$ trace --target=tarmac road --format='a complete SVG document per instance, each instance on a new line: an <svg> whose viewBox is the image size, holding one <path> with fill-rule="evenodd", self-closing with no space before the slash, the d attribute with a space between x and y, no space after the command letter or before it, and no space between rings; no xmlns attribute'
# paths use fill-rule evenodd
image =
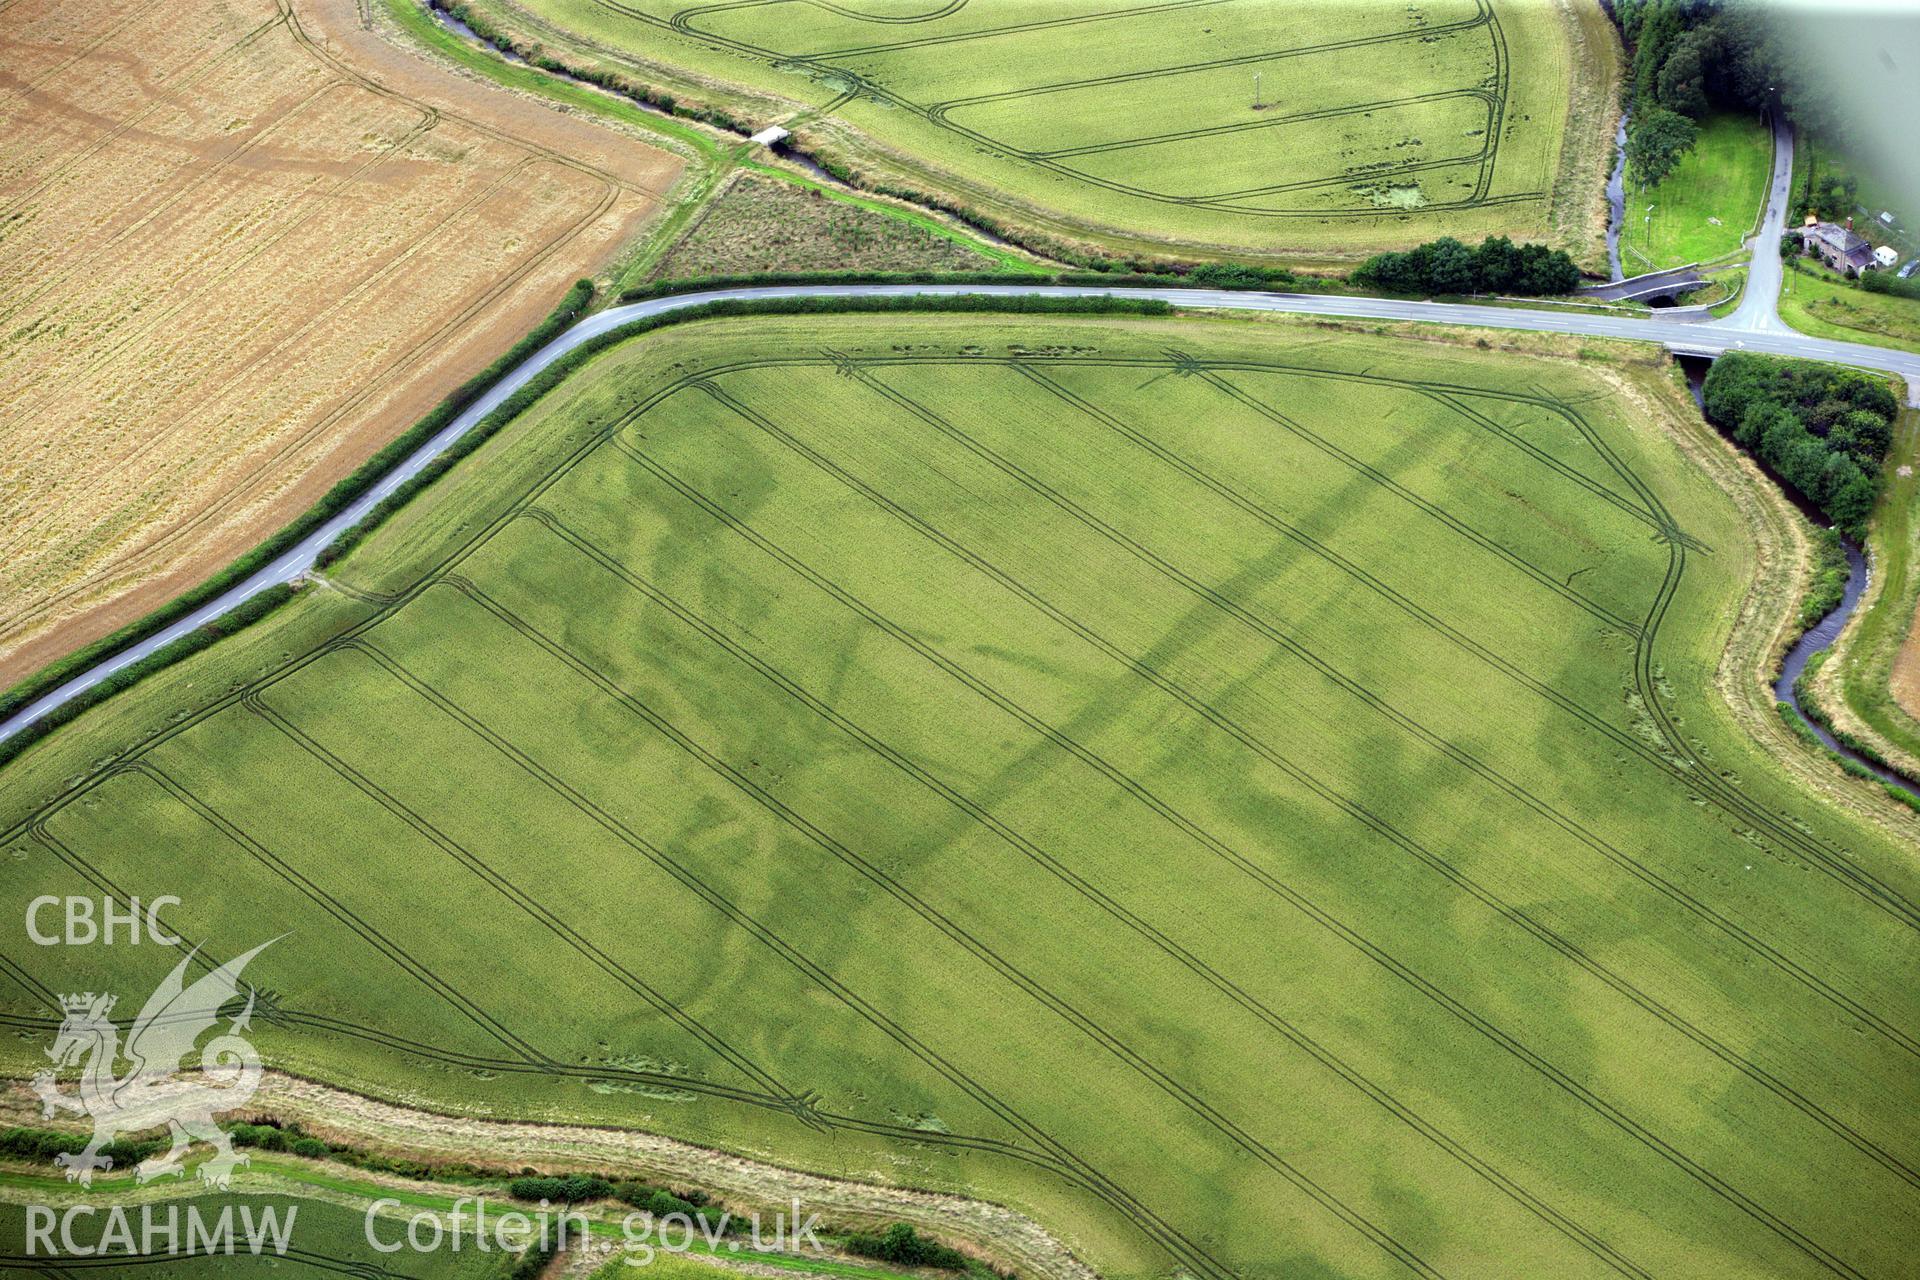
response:
<svg viewBox="0 0 1920 1280"><path fill-rule="evenodd" d="M1791 134L1777 125L1773 187L1741 306L1726 319L1702 322L1482 305L1326 295L1185 289L959 284L792 286L716 290L648 300L613 308L586 318L530 358L342 512L272 562L187 617L109 657L0 722L2 740L105 679L188 634L271 586L292 581L312 569L320 552L545 367L584 341L633 321L715 301L790 298L938 296L969 294L1152 298L1178 306L1447 324L1658 342L1679 353L1712 357L1734 350L1807 358L1897 373L1906 380L1913 403L1920 404L1920 354L1808 337L1783 326L1774 307L1781 276L1777 246L1783 229L1792 159Z"/></svg>

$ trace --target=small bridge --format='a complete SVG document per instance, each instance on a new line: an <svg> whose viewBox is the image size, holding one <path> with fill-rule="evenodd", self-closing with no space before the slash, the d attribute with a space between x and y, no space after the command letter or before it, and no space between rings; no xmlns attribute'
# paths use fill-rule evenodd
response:
<svg viewBox="0 0 1920 1280"><path fill-rule="evenodd" d="M1672 297L1704 286L1708 281L1699 271L1697 263L1640 275L1602 285L1584 285L1577 292L1578 297L1610 301L1647 300L1660 297Z"/></svg>

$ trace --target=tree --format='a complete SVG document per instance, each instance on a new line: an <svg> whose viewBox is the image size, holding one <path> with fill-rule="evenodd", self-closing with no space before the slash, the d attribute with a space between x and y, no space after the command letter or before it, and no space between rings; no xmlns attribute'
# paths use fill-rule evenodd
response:
<svg viewBox="0 0 1920 1280"><path fill-rule="evenodd" d="M1627 151L1628 164L1638 182L1648 185L1657 184L1670 174L1680 159L1695 144L1698 129L1690 119L1671 110L1656 107L1651 110L1635 116L1630 124Z"/></svg>
<svg viewBox="0 0 1920 1280"><path fill-rule="evenodd" d="M1404 253L1380 253L1368 259L1351 275L1354 282L1394 293L1459 294L1479 292L1513 292L1544 295L1572 293L1580 283L1580 271L1566 252L1538 244L1516 245L1505 236L1488 237L1476 249L1448 236L1422 245Z"/></svg>
<svg viewBox="0 0 1920 1280"><path fill-rule="evenodd" d="M1877 415L1890 425L1900 412L1899 403L1883 379L1859 370L1848 369L1833 371L1831 381L1831 393L1855 408Z"/></svg>
<svg viewBox="0 0 1920 1280"><path fill-rule="evenodd" d="M1674 41L1666 58L1656 74L1656 96L1661 106L1695 119L1701 118L1709 111L1707 88L1708 67L1717 62L1722 54L1722 41L1717 27L1710 24L1684 33Z"/></svg>
<svg viewBox="0 0 1920 1280"><path fill-rule="evenodd" d="M1751 402L1765 395L1771 364L1763 357L1743 352L1734 352L1721 357L1712 364L1703 386L1704 411L1709 420L1724 428L1731 429L1741 422Z"/></svg>
<svg viewBox="0 0 1920 1280"><path fill-rule="evenodd" d="M1437 294L1464 294L1478 292L1480 287L1480 275L1474 250L1455 238L1443 237L1415 250L1416 255L1425 255L1424 265L1428 291Z"/></svg>
<svg viewBox="0 0 1920 1280"><path fill-rule="evenodd" d="M1809 431L1818 436L1826 436L1834 425L1850 410L1849 403L1830 394L1803 409L1801 416Z"/></svg>
<svg viewBox="0 0 1920 1280"><path fill-rule="evenodd" d="M1520 251L1507 236L1488 236L1480 245L1477 255L1481 289L1493 293L1508 293L1520 288L1522 271L1522 257Z"/></svg>
<svg viewBox="0 0 1920 1280"><path fill-rule="evenodd" d="M1864 478L1865 473L1853 459L1842 454L1827 452L1821 467L1818 491L1814 496L1824 507L1831 503L1835 497L1857 479Z"/></svg>
<svg viewBox="0 0 1920 1280"><path fill-rule="evenodd" d="M1767 435L1784 419L1798 432L1800 425L1791 410L1775 402L1755 399L1740 417L1734 431L1736 442L1753 451Z"/></svg>
<svg viewBox="0 0 1920 1280"><path fill-rule="evenodd" d="M1822 500L1822 476L1829 454L1818 440L1802 431L1798 439L1787 445L1785 452L1769 460L1775 469L1800 493L1816 503Z"/></svg>
<svg viewBox="0 0 1920 1280"><path fill-rule="evenodd" d="M1877 498L1877 488L1866 474L1862 473L1843 487L1825 502L1825 510L1834 521L1857 537L1863 533Z"/></svg>
<svg viewBox="0 0 1920 1280"><path fill-rule="evenodd" d="M1828 172L1817 179L1812 185L1810 208L1826 220L1844 219L1856 205L1857 179L1849 173Z"/></svg>
<svg viewBox="0 0 1920 1280"><path fill-rule="evenodd" d="M1519 272L1515 287L1517 292L1542 296L1564 295L1574 292L1579 284L1580 276L1578 268L1565 251L1548 249L1543 245L1529 243L1519 248Z"/></svg>
<svg viewBox="0 0 1920 1280"><path fill-rule="evenodd" d="M1760 438L1760 456L1792 482L1795 478L1791 468L1791 458L1797 448L1804 442L1816 449L1822 448L1807 432L1797 417L1789 411L1784 410L1768 422ZM1817 459L1814 464L1816 471L1822 459Z"/></svg>
<svg viewBox="0 0 1920 1280"><path fill-rule="evenodd" d="M1828 432L1828 447L1853 457L1866 469L1875 468L1884 457L1891 442L1891 429L1887 420L1869 411L1856 409L1847 412Z"/></svg>

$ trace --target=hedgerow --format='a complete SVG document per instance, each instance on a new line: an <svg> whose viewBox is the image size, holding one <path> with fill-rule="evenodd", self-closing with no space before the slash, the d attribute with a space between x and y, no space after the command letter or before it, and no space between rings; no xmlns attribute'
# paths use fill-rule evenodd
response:
<svg viewBox="0 0 1920 1280"><path fill-rule="evenodd" d="M515 1179L508 1184L508 1193L516 1199L567 1204L582 1203L610 1198L614 1191L613 1183L605 1178L589 1175L575 1174L563 1176L528 1176Z"/></svg>
<svg viewBox="0 0 1920 1280"><path fill-rule="evenodd" d="M1151 299L1059 298L1012 295L954 295L941 297L795 298L717 301L641 319L591 339L548 366L364 516L316 557L316 569L336 562L393 513L598 352L614 344L668 324L736 315L906 311L955 312L1168 314L1167 303ZM103 641L16 688L0 706L0 714L8 714L97 661L155 632L251 574L340 510L450 423L456 415L574 320L593 287L583 279L547 321L339 484L300 520L174 604ZM86 690L0 742L0 765L4 765L46 734L158 670L188 656L266 615L292 597L295 588L277 583L227 613Z"/></svg>
<svg viewBox="0 0 1920 1280"><path fill-rule="evenodd" d="M51 1161L56 1155L80 1153L89 1145L90 1137L80 1134L14 1126L0 1133L0 1156L40 1162ZM165 1139L118 1139L102 1145L98 1154L108 1157L117 1167L133 1164L153 1156L170 1145Z"/></svg>
<svg viewBox="0 0 1920 1280"><path fill-rule="evenodd" d="M918 1266L957 1270L966 1270L971 1262L965 1254L919 1233L909 1224L896 1222L879 1234L854 1234L847 1237L844 1243L849 1252L904 1266Z"/></svg>
<svg viewBox="0 0 1920 1280"><path fill-rule="evenodd" d="M193 612L258 571L347 506L409 453L418 448L519 364L579 318L591 300L594 286L588 280L578 280L543 322L490 365L451 393L440 405L334 485L318 502L294 521L198 585L136 621L46 667L0 695L0 719L4 719L96 663L152 635ZM0 764L18 753L24 731L0 743ZM226 618L212 625L225 626Z"/></svg>
<svg viewBox="0 0 1920 1280"><path fill-rule="evenodd" d="M277 584L259 592L231 610L72 697L0 742L0 766L5 764L47 734L155 672L198 651L260 619L293 597L295 589L287 584Z"/></svg>
<svg viewBox="0 0 1920 1280"><path fill-rule="evenodd" d="M1875 270L1863 273L1860 278L1860 286L1868 292L1920 300L1920 275L1903 279L1890 271Z"/></svg>

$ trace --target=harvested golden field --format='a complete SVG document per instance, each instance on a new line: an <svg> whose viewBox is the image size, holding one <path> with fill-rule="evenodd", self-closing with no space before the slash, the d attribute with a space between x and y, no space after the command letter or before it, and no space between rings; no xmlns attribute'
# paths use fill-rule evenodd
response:
<svg viewBox="0 0 1920 1280"><path fill-rule="evenodd" d="M681 161L638 141L468 81L394 48L365 27L353 0L170 0L0 0L0 474L0 686L140 615L253 545L538 323L574 279L603 265L655 209Z"/></svg>

